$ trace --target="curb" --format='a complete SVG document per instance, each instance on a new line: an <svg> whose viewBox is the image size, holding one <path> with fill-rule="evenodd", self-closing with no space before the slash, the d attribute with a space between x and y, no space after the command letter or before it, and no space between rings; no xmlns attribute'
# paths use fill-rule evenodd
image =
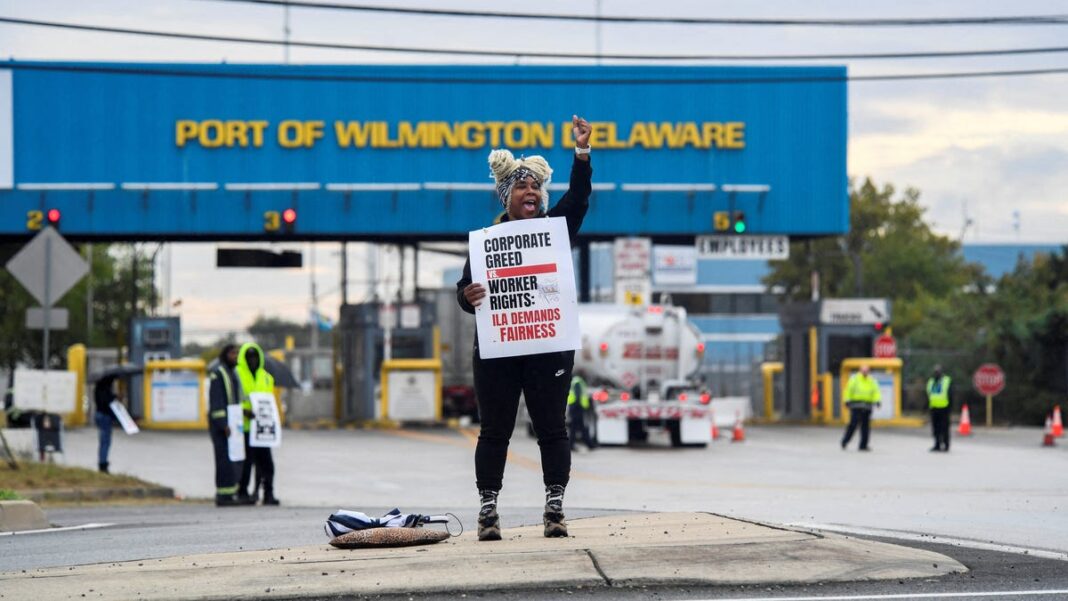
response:
<svg viewBox="0 0 1068 601"><path fill-rule="evenodd" d="M164 487L119 487L115 488L24 490L15 491L21 496L34 502L55 501L98 501L128 499L171 499L175 497L174 488Z"/></svg>
<svg viewBox="0 0 1068 601"><path fill-rule="evenodd" d="M51 527L43 511L35 502L27 500L15 500L11 501L0 501L0 532L11 532L46 529Z"/></svg>

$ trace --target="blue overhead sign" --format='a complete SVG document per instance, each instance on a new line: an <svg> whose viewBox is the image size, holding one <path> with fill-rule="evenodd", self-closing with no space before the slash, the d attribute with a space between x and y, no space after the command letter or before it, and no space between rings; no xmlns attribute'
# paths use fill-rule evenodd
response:
<svg viewBox="0 0 1068 601"><path fill-rule="evenodd" d="M716 213L742 214L750 234L822 235L842 233L848 228L846 157L847 118L845 68L834 67L293 66L12 62L0 67L0 236L22 236L55 217L64 234L71 237L204 239L269 237L458 239L490 221L498 210L485 159L492 147L508 147L518 154L544 154L555 170L553 199L566 189L572 149L570 118L574 112L592 121L595 195L582 233L587 236L648 235L665 239L716 233Z"/></svg>

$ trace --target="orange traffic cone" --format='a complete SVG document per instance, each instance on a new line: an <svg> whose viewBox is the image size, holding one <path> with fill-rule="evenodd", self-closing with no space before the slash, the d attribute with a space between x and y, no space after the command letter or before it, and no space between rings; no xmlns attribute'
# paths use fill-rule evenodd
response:
<svg viewBox="0 0 1068 601"><path fill-rule="evenodd" d="M711 439L714 441L720 439L720 432L717 426L715 418L714 411L710 411L711 419Z"/></svg>
<svg viewBox="0 0 1068 601"><path fill-rule="evenodd" d="M1064 435L1064 431L1060 406L1056 405L1053 410L1052 423L1052 435L1055 437L1061 437Z"/></svg>
<svg viewBox="0 0 1068 601"><path fill-rule="evenodd" d="M745 435L741 417L740 418L740 412L736 414L736 421L733 430L731 442L743 442L745 439Z"/></svg>
<svg viewBox="0 0 1068 601"><path fill-rule="evenodd" d="M971 423L969 409L967 404L962 405L958 434L962 436L967 436L971 435Z"/></svg>
<svg viewBox="0 0 1068 601"><path fill-rule="evenodd" d="M1052 429L1052 421L1050 416L1047 416L1045 423L1045 429L1044 433L1042 446L1047 447L1051 447L1055 446L1055 440L1054 435Z"/></svg>

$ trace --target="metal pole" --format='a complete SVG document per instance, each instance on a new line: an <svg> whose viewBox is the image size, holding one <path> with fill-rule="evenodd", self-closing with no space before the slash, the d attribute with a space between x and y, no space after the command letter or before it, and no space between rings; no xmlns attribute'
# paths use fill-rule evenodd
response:
<svg viewBox="0 0 1068 601"><path fill-rule="evenodd" d="M992 402L992 395L986 395L986 424L987 428L992 427L992 413L993 409Z"/></svg>
<svg viewBox="0 0 1068 601"><path fill-rule="evenodd" d="M347 242L343 241L341 243L341 304L344 305L348 304L348 293L347 295L348 280Z"/></svg>
<svg viewBox="0 0 1068 601"><path fill-rule="evenodd" d="M399 278L397 294L397 302L402 303L405 299L404 293L405 283L405 246L402 244L397 244L396 246L399 262Z"/></svg>
<svg viewBox="0 0 1068 601"><path fill-rule="evenodd" d="M419 284L418 280L419 268L419 254L420 250L418 244L412 244L413 252L413 280L414 300L419 301Z"/></svg>
<svg viewBox="0 0 1068 601"><path fill-rule="evenodd" d="M93 263L93 243L86 243L87 256L90 269L89 268L87 283L86 316L86 346L92 347L93 316L93 273L92 269Z"/></svg>
<svg viewBox="0 0 1068 601"><path fill-rule="evenodd" d="M318 348L319 344L318 303L315 273L315 242L310 242L310 266L312 315L311 338L311 346L313 350Z"/></svg>
<svg viewBox="0 0 1068 601"><path fill-rule="evenodd" d="M52 302L51 295L52 245L51 236L45 239L45 278L43 312L43 339L42 362L42 369L48 371L48 365L50 326L50 311Z"/></svg>
<svg viewBox="0 0 1068 601"><path fill-rule="evenodd" d="M137 302L138 296L137 285L138 271L137 250L136 243L132 243L131 286L131 318L135 318L137 315Z"/></svg>

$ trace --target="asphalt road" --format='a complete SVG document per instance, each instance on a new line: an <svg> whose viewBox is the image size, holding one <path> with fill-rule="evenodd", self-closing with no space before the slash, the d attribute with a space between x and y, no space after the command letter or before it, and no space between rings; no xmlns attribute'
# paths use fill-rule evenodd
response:
<svg viewBox="0 0 1068 601"><path fill-rule="evenodd" d="M662 438L645 447L604 449L576 455L565 507L572 518L624 511L706 511L767 522L829 528L945 553L972 567L972 573L933 580L754 589L602 589L517 592L491 598L538 599L577 598L612 599L834 598L879 599L957 593L956 598L1068 598L1064 592L1039 595L1034 592L1068 590L1068 479L1063 478L1067 447L1041 448L1038 429L982 430L969 439L955 439L951 454L931 454L925 430L876 430L871 454L838 449L839 429L808 427L750 427L745 443L718 442L706 449L671 450ZM478 503L473 484L473 432L434 429L397 431L288 431L276 458L281 507L216 508L209 504L51 509L49 519L60 527L109 522L111 527L0 537L0 571L150 558L185 553L292 547L326 542L321 523L337 507L379 513L397 505L404 511L428 513L452 512L472 528ZM118 433L112 452L112 467L172 487L182 496L208 498L213 492L210 445L204 433L144 432L132 438ZM538 523L542 498L537 444L517 431L500 503L504 527ZM86 429L66 433L67 462L90 467L95 463L95 431ZM980 592L1031 590L1024 596L979 596Z"/></svg>

